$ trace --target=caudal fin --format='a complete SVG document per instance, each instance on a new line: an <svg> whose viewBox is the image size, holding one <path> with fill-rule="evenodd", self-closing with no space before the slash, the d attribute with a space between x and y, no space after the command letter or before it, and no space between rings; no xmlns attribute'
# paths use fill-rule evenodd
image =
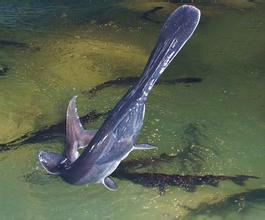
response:
<svg viewBox="0 0 265 220"><path fill-rule="evenodd" d="M60 174L60 169L61 165L63 162L65 158L60 154L51 152L41 151L40 151L38 155L38 157L39 161L42 166L49 174L58 175Z"/></svg>

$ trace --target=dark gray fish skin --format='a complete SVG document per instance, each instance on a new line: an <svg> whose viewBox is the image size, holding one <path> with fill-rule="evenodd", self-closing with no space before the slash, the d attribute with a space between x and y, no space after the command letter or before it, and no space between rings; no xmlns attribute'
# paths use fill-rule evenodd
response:
<svg viewBox="0 0 265 220"><path fill-rule="evenodd" d="M171 14L162 28L157 44L151 55L140 79L125 95L118 103L110 113L94 137L79 158L67 168L62 170L60 175L66 182L77 185L91 183L102 183L110 189L114 186L108 177L117 167L123 159L127 157L129 153L133 150L137 137L143 124L145 104L148 94L159 77L180 50L193 33L197 26L200 18L200 11L194 7L185 5L179 8Z"/></svg>

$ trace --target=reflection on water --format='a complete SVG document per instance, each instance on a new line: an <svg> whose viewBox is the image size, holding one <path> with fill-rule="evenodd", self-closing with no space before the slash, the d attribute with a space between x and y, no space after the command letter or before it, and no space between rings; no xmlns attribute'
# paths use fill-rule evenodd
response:
<svg viewBox="0 0 265 220"><path fill-rule="evenodd" d="M37 163L36 156L39 149L48 149L61 152L64 144L64 124L66 107L72 95L78 95L78 111L86 122L85 127L94 129L100 126L104 116L138 77L154 45L161 26L167 15L178 6L180 1L116 1L112 0L98 1L89 0L85 1L1 1L0 6L0 89L0 149L14 149L0 153L0 213L3 219L136 219L176 219L185 217L195 219L264 219L264 178L265 128L264 123L265 77L264 48L265 22L264 18L265 4L261 1L233 0L193 1L202 11L202 21L193 37L163 75L150 95L147 105L145 123L138 143L151 143L158 147L157 151L135 152L127 159L127 168L138 175L136 179L117 178L119 189L116 193L106 191L100 184L78 187L65 184L59 178L47 176ZM140 176L144 173L163 173L165 178L174 175L256 176L260 179L247 179L242 187L230 180L220 181L217 186L201 185L191 192L171 184L166 185L162 193L155 187L145 187ZM157 177L154 175L147 180Z"/></svg>

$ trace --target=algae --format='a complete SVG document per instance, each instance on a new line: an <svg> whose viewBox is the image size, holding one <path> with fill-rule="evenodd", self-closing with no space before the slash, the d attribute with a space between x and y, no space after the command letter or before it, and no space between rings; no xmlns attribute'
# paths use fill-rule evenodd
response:
<svg viewBox="0 0 265 220"><path fill-rule="evenodd" d="M36 131L60 121L65 117L65 110L67 103L71 96L78 94L82 91L92 87L113 77L119 76L116 69L124 66L124 73L133 74L138 74L144 63L147 57L144 51L132 45L128 45L85 39L74 40L64 39L64 40L53 42L48 42L42 45L42 50L37 53L23 55L26 57L20 57L21 61L17 60L13 65L9 75L0 81L2 90L1 101L2 105L1 124L2 131L0 137L0 141L2 144L10 142L27 133ZM97 106L91 106L86 111L81 113L83 115Z"/></svg>

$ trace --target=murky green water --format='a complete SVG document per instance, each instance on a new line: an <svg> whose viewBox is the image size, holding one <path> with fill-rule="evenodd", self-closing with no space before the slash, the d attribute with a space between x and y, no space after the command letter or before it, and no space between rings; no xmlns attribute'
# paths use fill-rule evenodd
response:
<svg viewBox="0 0 265 220"><path fill-rule="evenodd" d="M37 162L36 154L41 149L62 151L64 144L64 138L61 133L45 139L38 139L21 145L17 140L27 134L31 136L35 132L59 123L65 119L66 106L73 95L78 95L78 110L81 116L91 111L106 112L115 104L128 88L129 84L109 86L97 92L94 96L88 95L88 91L100 84L119 77L138 76L141 72L155 43L161 26L167 15L179 5L166 1L90 1L75 2L67 1L54 3L49 1L0 1L0 73L5 65L9 70L0 74L0 141L2 150L9 142L17 141L18 145L8 146L17 149L0 152L0 219L197 219L265 219L265 175L264 171L265 139L265 58L265 4L261 1L228 0L204 1L196 1L195 5L202 9L202 19L197 30L191 39L161 78L161 82L156 85L148 99L145 122L139 141L152 143L159 147L157 151L133 152L127 160L156 157L163 153L170 155L177 155L174 160L153 164L147 168L135 169L139 172L153 172L188 175L252 175L260 178L247 180L242 187L228 180L220 182L218 187L199 185L193 193L174 186L168 186L162 195L157 188L149 188L135 184L128 180L116 180L119 187L118 192L109 192L102 185L71 186L56 178L46 175ZM183 77L201 77L203 82L186 84L176 83L162 83ZM141 14L155 7L164 7L144 19ZM99 127L103 117L85 126L93 129ZM6 40L25 44L7 44Z"/></svg>

